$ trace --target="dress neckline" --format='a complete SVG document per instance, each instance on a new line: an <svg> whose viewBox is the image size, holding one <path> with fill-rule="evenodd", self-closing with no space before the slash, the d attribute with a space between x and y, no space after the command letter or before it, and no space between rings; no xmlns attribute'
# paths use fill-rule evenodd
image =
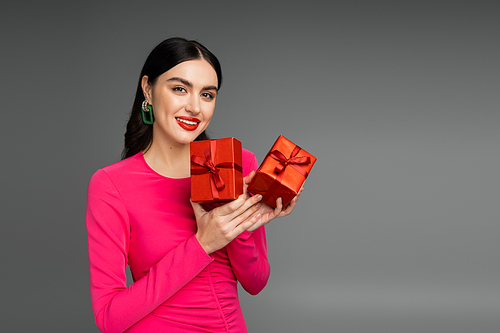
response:
<svg viewBox="0 0 500 333"><path fill-rule="evenodd" d="M147 162L145 159L143 152L142 151L138 153L139 157L144 165L145 165L147 169L148 169L153 173L163 178L176 181L190 179L190 177L181 177L179 178L169 177L159 173L152 168Z"/></svg>

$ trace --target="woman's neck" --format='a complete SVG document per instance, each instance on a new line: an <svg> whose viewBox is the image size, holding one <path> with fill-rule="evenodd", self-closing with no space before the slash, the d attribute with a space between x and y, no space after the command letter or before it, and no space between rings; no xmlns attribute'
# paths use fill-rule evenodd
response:
<svg viewBox="0 0 500 333"><path fill-rule="evenodd" d="M190 176L190 144L184 145L180 144L174 145L163 143L153 140L150 148L144 153L144 157L149 166L158 173L166 177L173 178L186 178Z"/></svg>

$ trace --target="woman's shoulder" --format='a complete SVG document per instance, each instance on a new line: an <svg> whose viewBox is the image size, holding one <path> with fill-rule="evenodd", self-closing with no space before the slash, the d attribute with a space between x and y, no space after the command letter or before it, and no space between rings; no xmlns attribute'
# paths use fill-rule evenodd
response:
<svg viewBox="0 0 500 333"><path fill-rule="evenodd" d="M256 170L258 166L257 158L255 157L254 153L244 148L242 150L242 159L243 175L245 176L251 172L252 170Z"/></svg>
<svg viewBox="0 0 500 333"><path fill-rule="evenodd" d="M142 156L142 152L139 153L109 165L103 167L99 169L92 175L91 180L102 179L104 178L109 179L113 179L126 177L132 171L140 167L140 159Z"/></svg>
<svg viewBox="0 0 500 333"><path fill-rule="evenodd" d="M249 150L244 148L242 148L242 158L244 162L247 160L251 160L256 159L255 154Z"/></svg>

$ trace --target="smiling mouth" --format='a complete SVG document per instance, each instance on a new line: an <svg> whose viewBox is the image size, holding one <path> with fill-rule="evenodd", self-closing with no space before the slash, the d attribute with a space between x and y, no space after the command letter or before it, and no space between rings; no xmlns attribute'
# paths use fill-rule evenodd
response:
<svg viewBox="0 0 500 333"><path fill-rule="evenodd" d="M198 124L198 122L192 121L187 120L179 118L176 118L177 121L184 123L191 126L194 126Z"/></svg>
<svg viewBox="0 0 500 333"><path fill-rule="evenodd" d="M185 130L189 131L193 131L197 129L201 121L199 119L190 117L187 119L185 119L189 117L177 117L175 118L179 126Z"/></svg>

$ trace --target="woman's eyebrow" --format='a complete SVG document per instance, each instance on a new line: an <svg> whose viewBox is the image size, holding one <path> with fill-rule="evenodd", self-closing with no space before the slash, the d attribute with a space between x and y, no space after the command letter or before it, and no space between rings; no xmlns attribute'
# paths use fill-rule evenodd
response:
<svg viewBox="0 0 500 333"><path fill-rule="evenodd" d="M194 87L193 86L193 84L187 80L183 78L179 77L174 77L167 79L167 82L174 81L178 81L190 88ZM202 90L213 90L218 91L218 89L216 86L210 85L208 86L204 86Z"/></svg>
<svg viewBox="0 0 500 333"><path fill-rule="evenodd" d="M187 86L191 88L193 87L192 83L182 78L178 77L172 77L167 80L167 82L172 81L178 81Z"/></svg>
<svg viewBox="0 0 500 333"><path fill-rule="evenodd" d="M202 90L211 90L218 91L218 88L215 86L206 86L202 88L204 89Z"/></svg>

